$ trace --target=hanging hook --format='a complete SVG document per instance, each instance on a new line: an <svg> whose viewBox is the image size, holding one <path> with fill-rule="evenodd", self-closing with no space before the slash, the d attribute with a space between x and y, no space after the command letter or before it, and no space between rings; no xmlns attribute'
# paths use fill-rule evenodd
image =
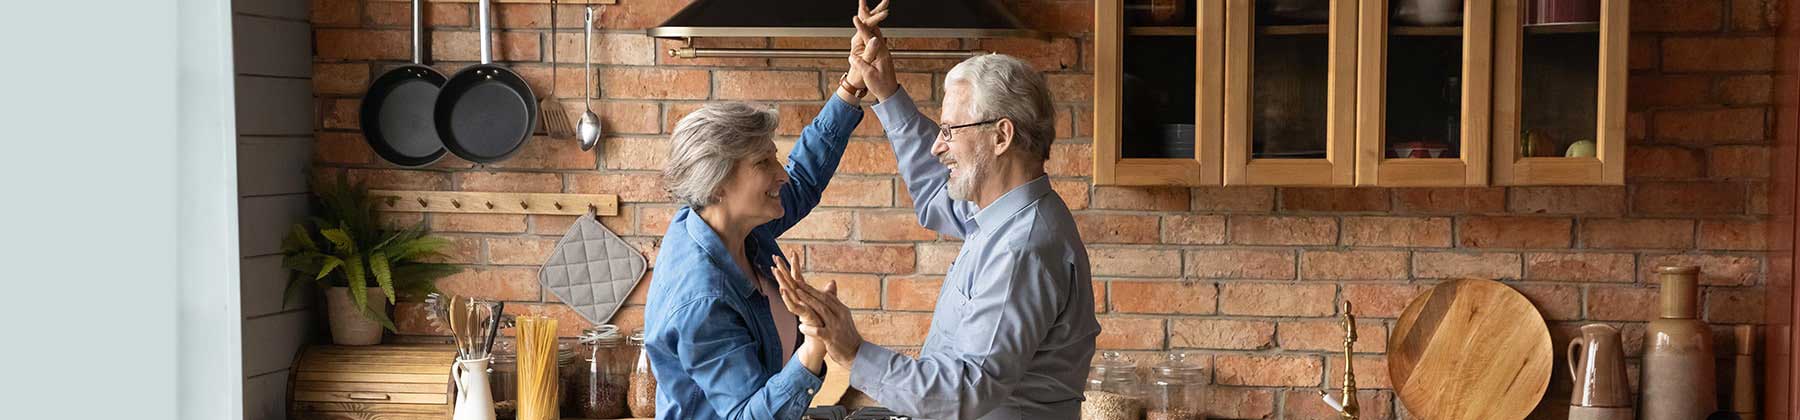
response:
<svg viewBox="0 0 1800 420"><path fill-rule="evenodd" d="M553 204L556 210L562 210L564 206L558 201L559 202L553 202Z"/></svg>
<svg viewBox="0 0 1800 420"><path fill-rule="evenodd" d="M493 203L491 202L486 202L484 203L487 208L488 209L492 209L495 207Z"/></svg>
<svg viewBox="0 0 1800 420"><path fill-rule="evenodd" d="M527 202L525 201L520 201L519 204L521 209L524 210L529 210L530 208Z"/></svg>
<svg viewBox="0 0 1800 420"><path fill-rule="evenodd" d="M420 207L424 208L429 207L429 204L427 200L423 198L418 198L417 201L419 203Z"/></svg>
<svg viewBox="0 0 1800 420"><path fill-rule="evenodd" d="M451 202L453 206L454 207L459 209L463 207L462 206L460 202L456 200L452 199Z"/></svg>

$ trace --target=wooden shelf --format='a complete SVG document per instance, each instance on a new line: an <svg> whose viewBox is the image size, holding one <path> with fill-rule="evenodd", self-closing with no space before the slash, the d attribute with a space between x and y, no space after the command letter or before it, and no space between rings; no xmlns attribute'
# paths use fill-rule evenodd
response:
<svg viewBox="0 0 1800 420"><path fill-rule="evenodd" d="M1191 26L1146 26L1142 27L1130 27L1126 29L1127 35L1134 36L1158 36L1181 37L1193 37L1197 35L1197 31L1195 27Z"/></svg>
<svg viewBox="0 0 1800 420"><path fill-rule="evenodd" d="M1328 24L1314 24L1312 25L1273 25L1259 26L1255 29L1259 35L1279 36L1300 35L1324 35L1328 33L1330 28Z"/></svg>
<svg viewBox="0 0 1800 420"><path fill-rule="evenodd" d="M1546 34L1594 33L1599 33L1600 27L1600 22L1578 22L1574 23L1532 24L1522 25L1526 35Z"/></svg>
<svg viewBox="0 0 1800 420"><path fill-rule="evenodd" d="M1390 29L1390 35L1399 36L1443 36L1452 37L1463 36L1463 27L1459 26L1392 26Z"/></svg>
<svg viewBox="0 0 1800 420"><path fill-rule="evenodd" d="M427 191L370 190L370 194L376 203L377 210L400 212L467 213L570 215L581 215L592 209L598 216L616 216L618 212L618 196L610 194L515 193Z"/></svg>

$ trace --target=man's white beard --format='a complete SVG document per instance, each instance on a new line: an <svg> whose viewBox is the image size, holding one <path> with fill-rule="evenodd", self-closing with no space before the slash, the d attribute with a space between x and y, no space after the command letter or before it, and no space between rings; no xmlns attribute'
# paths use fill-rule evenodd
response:
<svg viewBox="0 0 1800 420"><path fill-rule="evenodd" d="M968 161L959 161L959 168L954 172L949 181L948 191L952 199L964 201L975 201L975 188L985 176L994 159L992 155L983 151L974 151L975 158Z"/></svg>

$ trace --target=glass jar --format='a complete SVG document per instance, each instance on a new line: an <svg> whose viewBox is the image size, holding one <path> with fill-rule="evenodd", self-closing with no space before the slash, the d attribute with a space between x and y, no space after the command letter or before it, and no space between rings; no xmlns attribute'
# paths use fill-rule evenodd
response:
<svg viewBox="0 0 1800 420"><path fill-rule="evenodd" d="M629 394L627 400L630 413L634 418L656 418L656 393L657 383L650 364L645 346L644 332L640 329L629 337L629 349L627 354L634 359L629 381Z"/></svg>
<svg viewBox="0 0 1800 420"><path fill-rule="evenodd" d="M489 371L490 388L495 404L498 419L504 419L516 418L517 394L517 365L516 352L513 341L497 341L494 345Z"/></svg>
<svg viewBox="0 0 1800 420"><path fill-rule="evenodd" d="M1206 418L1210 395L1209 376L1204 368L1193 362L1188 353L1179 351L1168 353L1166 360L1153 367L1148 389L1147 420L1202 420Z"/></svg>
<svg viewBox="0 0 1800 420"><path fill-rule="evenodd" d="M579 363L569 373L564 375L564 388L566 397L563 401L563 415L567 417L591 419L610 419L626 417L625 399L627 390L628 372L618 360L625 351L624 339L613 325L602 325L585 330L579 340L582 346Z"/></svg>
<svg viewBox="0 0 1800 420"><path fill-rule="evenodd" d="M1107 351L1102 353L1100 359L1094 363L1090 370L1082 407L1082 419L1087 420L1135 420L1143 417L1144 406L1143 391L1136 370L1136 364L1123 354L1116 351Z"/></svg>

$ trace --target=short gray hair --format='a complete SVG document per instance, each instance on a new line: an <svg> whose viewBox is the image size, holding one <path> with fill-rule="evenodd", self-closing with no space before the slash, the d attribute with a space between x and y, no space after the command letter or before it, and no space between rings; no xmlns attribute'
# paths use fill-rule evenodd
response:
<svg viewBox="0 0 1800 420"><path fill-rule="evenodd" d="M1044 76L1022 60L1004 54L987 54L972 57L954 66L946 75L945 85L964 82L969 83L971 88L971 113L979 120L1007 118L1015 125L1016 141L1035 157L1048 161L1052 144L1055 138L1055 112Z"/></svg>
<svg viewBox="0 0 1800 420"><path fill-rule="evenodd" d="M738 161L754 155L771 152L775 147L772 141L774 132L778 124L778 117L773 111L758 109L742 103L708 104L684 117L677 124L672 134L669 156L663 171L664 186L675 200L690 207L701 208L717 203L719 187L730 174Z"/></svg>

